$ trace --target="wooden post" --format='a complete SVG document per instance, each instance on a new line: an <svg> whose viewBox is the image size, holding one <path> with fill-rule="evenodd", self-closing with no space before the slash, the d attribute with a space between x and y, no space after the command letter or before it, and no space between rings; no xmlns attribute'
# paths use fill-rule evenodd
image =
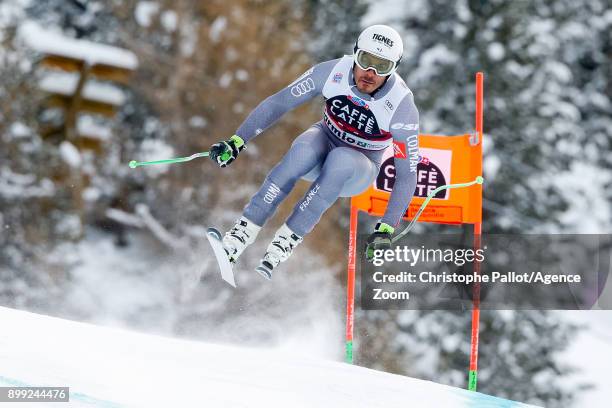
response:
<svg viewBox="0 0 612 408"><path fill-rule="evenodd" d="M80 150L80 145L77 128L78 113L79 113L83 99L83 92L91 70L91 66L87 61L83 61L79 74L79 78L70 102L65 112L64 127L65 139ZM81 169L70 168L70 184L72 201L75 211L79 219L82 226L84 222L83 182L83 175ZM82 238L83 232L81 227L78 238Z"/></svg>

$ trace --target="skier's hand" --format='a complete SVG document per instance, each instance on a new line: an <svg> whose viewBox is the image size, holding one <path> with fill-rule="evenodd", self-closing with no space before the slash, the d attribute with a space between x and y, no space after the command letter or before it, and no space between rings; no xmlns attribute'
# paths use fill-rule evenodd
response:
<svg viewBox="0 0 612 408"><path fill-rule="evenodd" d="M217 143L211 146L209 153L209 157L221 167L225 167L232 163L237 157L240 152L246 148L244 140L237 135L233 135L229 140Z"/></svg>
<svg viewBox="0 0 612 408"><path fill-rule="evenodd" d="M391 238L394 231L393 227L387 224L379 222L377 223L375 228L375 232L371 234L368 238L365 252L366 260L368 261L372 261L374 257L374 250L383 250L391 248Z"/></svg>

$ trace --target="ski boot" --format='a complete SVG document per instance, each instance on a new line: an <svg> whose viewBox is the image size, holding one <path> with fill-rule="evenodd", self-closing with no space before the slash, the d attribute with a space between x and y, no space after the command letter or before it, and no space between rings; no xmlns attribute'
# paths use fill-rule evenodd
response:
<svg viewBox="0 0 612 408"><path fill-rule="evenodd" d="M264 277L269 280L271 279L273 269L280 263L287 260L296 246L303 241L303 238L299 236L289 229L285 223L276 233L271 243L268 247L265 254L256 270L259 273Z"/></svg>
<svg viewBox="0 0 612 408"><path fill-rule="evenodd" d="M233 265L246 247L254 242L256 237L261 229L262 228L243 216L236 222L233 228L226 233L222 240L223 247L226 252L231 263Z"/></svg>

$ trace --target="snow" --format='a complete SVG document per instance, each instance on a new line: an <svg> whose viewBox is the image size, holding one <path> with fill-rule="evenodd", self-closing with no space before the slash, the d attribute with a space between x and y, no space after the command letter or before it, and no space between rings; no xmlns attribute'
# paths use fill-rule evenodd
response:
<svg viewBox="0 0 612 408"><path fill-rule="evenodd" d="M51 180L45 178L37 182L36 177L31 174L22 174L14 172L9 167L2 167L0 170L0 197L7 200L15 199L51 197L55 194L55 186Z"/></svg>
<svg viewBox="0 0 612 408"><path fill-rule="evenodd" d="M138 65L137 57L131 51L112 46L100 44L84 40L78 40L66 37L54 31L44 29L36 23L28 20L19 27L19 35L29 47L38 52L86 61L89 65L102 64L132 70L136 69Z"/></svg>
<svg viewBox="0 0 612 408"><path fill-rule="evenodd" d="M81 323L0 307L0 319L4 325L0 336L0 386L69 386L71 403L57 403L53 406L122 407L170 407L202 406L266 408L285 407L383 407L387 408L411 406L422 408L487 406L493 408L530 406L460 389L341 363L311 358L306 350L292 350L252 349L182 340ZM41 332L46 335L41 342Z"/></svg>
<svg viewBox="0 0 612 408"><path fill-rule="evenodd" d="M455 5L455 11L457 14L458 20L462 22L469 22L472 18L472 13L469 8L467 2L463 1L457 1Z"/></svg>
<svg viewBox="0 0 612 408"><path fill-rule="evenodd" d="M164 27L167 31L172 32L176 30L178 23L178 18L176 12L175 12L171 10L166 10L168 11L164 11L161 15L161 22Z"/></svg>
<svg viewBox="0 0 612 408"><path fill-rule="evenodd" d="M442 44L438 44L423 52L419 61L419 69L414 78L421 80L425 80L435 75L443 66L455 64L459 59L456 53L444 45Z"/></svg>
<svg viewBox="0 0 612 408"><path fill-rule="evenodd" d="M572 79L572 74L570 68L565 64L558 61L547 61L545 67L547 73L553 76L555 80L561 83L569 83Z"/></svg>
<svg viewBox="0 0 612 408"><path fill-rule="evenodd" d="M197 26L192 22L181 21L181 24L179 28L182 40L179 44L182 56L188 57L193 55L196 50L198 38L197 33Z"/></svg>
<svg viewBox="0 0 612 408"><path fill-rule="evenodd" d="M610 99L605 95L599 92L592 92L589 94L590 98L590 102L597 108L603 110L610 110L611 108Z"/></svg>
<svg viewBox="0 0 612 408"><path fill-rule="evenodd" d="M25 8L29 5L31 0L14 0L12 1L6 1L0 2L0 26L4 26L18 19L23 18L25 12ZM3 34L0 30L0 38L3 38Z"/></svg>
<svg viewBox="0 0 612 408"><path fill-rule="evenodd" d="M147 139L142 142L140 149L142 154L138 157L138 161L151 161L167 159L174 157L174 148L161 140L155 139ZM156 176L167 172L169 168L169 164L158 164L160 165L149 166L145 166L141 169L151 176ZM150 126L153 123L149 122Z"/></svg>
<svg viewBox="0 0 612 408"><path fill-rule="evenodd" d="M140 1L137 5L135 9L135 18L138 24L145 27L149 27L152 22L153 16L159 12L159 6L156 2L150 1Z"/></svg>
<svg viewBox="0 0 612 408"><path fill-rule="evenodd" d="M186 244L180 238L174 236L158 221L152 215L147 205L141 203L136 205L136 212L140 217L144 224L153 234L161 242L173 249L179 249Z"/></svg>
<svg viewBox="0 0 612 408"><path fill-rule="evenodd" d="M249 79L249 75L247 71L242 69L240 69L236 71L235 76L239 81L246 81Z"/></svg>
<svg viewBox="0 0 612 408"><path fill-rule="evenodd" d="M576 324L587 325L586 329L580 331L576 339L562 357L561 361L566 364L570 364L580 368L567 381L572 383L587 382L593 384L594 388L583 393L575 405L577 407L606 408L610 406L610 396L609 356L612 345L612 311L593 310L593 311L561 311L557 313L566 320Z"/></svg>
<svg viewBox="0 0 612 408"><path fill-rule="evenodd" d="M561 217L560 221L572 228L572 233L589 234L598 234L609 233L612 227L609 223L610 204L600 192L606 191L606 187L612 180L612 175L608 172L603 171L591 162L573 162L569 171L558 174L554 181L558 188L565 193L570 207Z"/></svg>
<svg viewBox="0 0 612 408"><path fill-rule="evenodd" d="M83 135L106 141L110 140L112 133L111 129L107 126L102 125L96 122L92 116L88 115L79 115L77 122L77 131L79 135Z"/></svg>
<svg viewBox="0 0 612 408"><path fill-rule="evenodd" d="M116 221L122 224L134 227L140 228L144 227L144 223L142 219L137 216L115 208L110 208L106 210L105 214L108 218Z"/></svg>
<svg viewBox="0 0 612 408"><path fill-rule="evenodd" d="M81 230L82 230L82 225L80 217L75 214L71 214L73 215L66 216L61 219L55 227L55 232L63 236L69 237L71 239L77 239Z"/></svg>
<svg viewBox="0 0 612 408"><path fill-rule="evenodd" d="M227 18L223 16L218 16L213 22L210 27L209 32L209 37L213 43L219 43L222 33L225 29L227 25Z"/></svg>
<svg viewBox="0 0 612 408"><path fill-rule="evenodd" d="M10 130L10 134L14 139L25 138L31 136L32 131L29 127L24 124L20 122L15 122L11 125Z"/></svg>
<svg viewBox="0 0 612 408"><path fill-rule="evenodd" d="M114 106L120 106L125 102L126 98L125 94L122 90L115 86L97 81L92 80L88 80L84 87L82 94L84 98L91 100L110 104ZM39 83L41 90L51 93L55 93L68 96L72 96L78 83L79 75L75 73L53 72L49 72L42 77Z"/></svg>
<svg viewBox="0 0 612 408"><path fill-rule="evenodd" d="M231 84L233 77L231 73L227 72L226 72L220 77L219 81L219 85L223 88L227 88Z"/></svg>
<svg viewBox="0 0 612 408"><path fill-rule="evenodd" d="M375 5L370 6L368 11L361 22L362 27L366 27L370 25L379 24L387 24L394 25L394 23L399 23L404 16L409 15L417 15L421 14L424 7L427 7L427 3L422 0L417 1L393 0L378 0ZM397 24L398 27L393 28L401 28L402 24ZM402 13L398 13L398 10L402 10Z"/></svg>
<svg viewBox="0 0 612 408"><path fill-rule="evenodd" d="M532 70L530 65L524 64L520 64L515 61L508 61L504 66L506 71L511 75L516 76L520 80L525 80L528 76L532 74Z"/></svg>
<svg viewBox="0 0 612 408"><path fill-rule="evenodd" d="M490 58L495 61L499 61L504 58L505 54L505 50L502 44L498 42L494 42L490 44L489 43L487 50L487 52Z"/></svg>
<svg viewBox="0 0 612 408"><path fill-rule="evenodd" d="M414 1L394 0L378 0L368 8L368 10L361 20L360 24L362 28L376 24L385 24L390 25L398 31L403 40L404 46L404 59L412 58L414 53L417 49L418 39L410 30L405 30L403 20L407 16L416 19L424 15L423 10L426 10L429 6L427 2L423 0ZM403 10L399 14L398 10Z"/></svg>
<svg viewBox="0 0 612 408"><path fill-rule="evenodd" d="M61 156L65 163L66 163L71 167L76 168L80 167L82 161L81 156L77 148L71 143L67 141L63 141L59 147Z"/></svg>
<svg viewBox="0 0 612 408"><path fill-rule="evenodd" d="M83 191L82 195L83 199L89 203L93 203L97 201L102 195L102 193L99 188L91 187L86 187Z"/></svg>
<svg viewBox="0 0 612 408"><path fill-rule="evenodd" d="M208 122L207 121L204 117L200 116L192 116L189 120L189 126L193 128L195 128L202 129L206 127Z"/></svg>

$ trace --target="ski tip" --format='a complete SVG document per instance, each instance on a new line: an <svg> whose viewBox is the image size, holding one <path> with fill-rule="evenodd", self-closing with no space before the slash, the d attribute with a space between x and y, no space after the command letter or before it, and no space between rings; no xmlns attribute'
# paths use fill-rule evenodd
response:
<svg viewBox="0 0 612 408"><path fill-rule="evenodd" d="M207 229L207 234L219 240L221 240L222 236L220 232L215 228L214 227L210 227L208 228Z"/></svg>
<svg viewBox="0 0 612 408"><path fill-rule="evenodd" d="M222 234L216 229L212 227L207 228L207 238L211 245L220 270L222 279L236 289L236 284L234 278L234 274L232 270L232 265L222 244Z"/></svg>
<svg viewBox="0 0 612 408"><path fill-rule="evenodd" d="M233 275L231 279L227 279L224 277L223 276L223 280L229 284L233 287L236 288L236 284L233 278Z"/></svg>

